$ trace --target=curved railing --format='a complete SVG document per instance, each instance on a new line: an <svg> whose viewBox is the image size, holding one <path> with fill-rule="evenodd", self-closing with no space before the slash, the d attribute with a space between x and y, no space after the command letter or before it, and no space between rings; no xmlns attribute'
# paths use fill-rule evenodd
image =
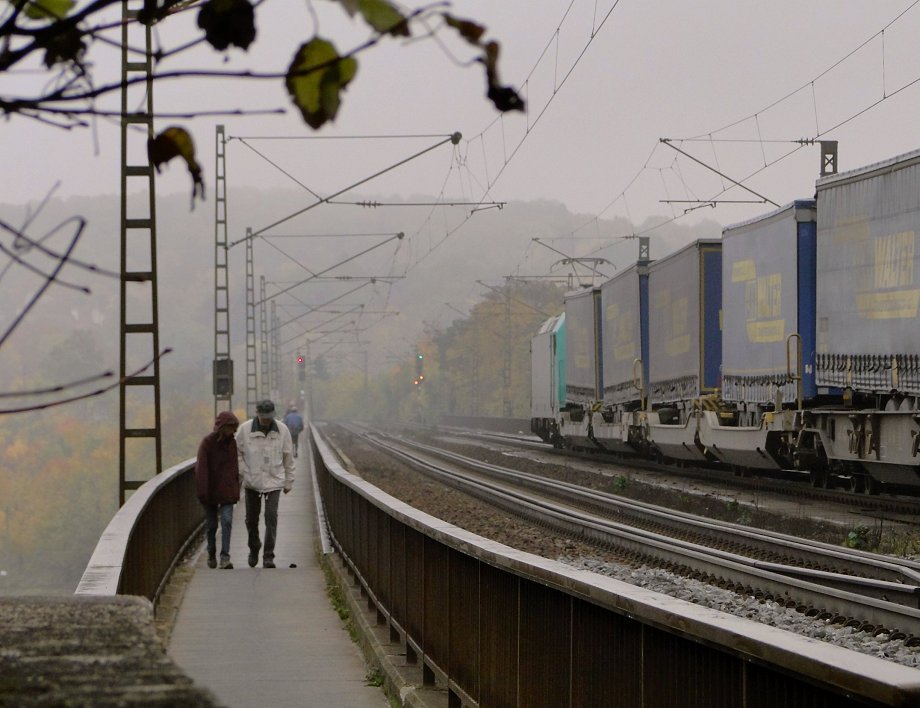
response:
<svg viewBox="0 0 920 708"><path fill-rule="evenodd" d="M138 488L118 511L103 532L76 590L76 595L141 595L155 603L176 563L187 547L196 537L204 522L204 511L196 496L194 471L195 461L194 457L164 471Z"/></svg>
<svg viewBox="0 0 920 708"><path fill-rule="evenodd" d="M315 467L333 542L380 625L387 625L391 641L399 642L407 663L421 667L424 683L446 686L450 705L657 706L693 705L744 706L810 705L815 707L920 705L920 671L708 609L503 546L420 512L346 471L312 425Z"/></svg>

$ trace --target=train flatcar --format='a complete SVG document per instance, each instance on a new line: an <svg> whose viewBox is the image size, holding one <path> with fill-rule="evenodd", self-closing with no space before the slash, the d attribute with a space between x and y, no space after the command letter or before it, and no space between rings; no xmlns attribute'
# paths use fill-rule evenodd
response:
<svg viewBox="0 0 920 708"><path fill-rule="evenodd" d="M699 426L702 412L696 402L718 392L721 363L722 245L720 240L699 240L661 260L652 263L649 270L649 326L648 440L658 454L668 458L703 462L709 458L699 438Z"/></svg>
<svg viewBox="0 0 920 708"><path fill-rule="evenodd" d="M789 408L817 402L814 372L815 312L816 206L814 200L801 200L752 220L723 229L723 313L721 405L717 413L702 413L700 443L711 457L736 469L774 470L795 468L794 447L801 424Z"/></svg>
<svg viewBox="0 0 920 708"><path fill-rule="evenodd" d="M788 469L807 473L815 485L848 484L853 491L877 492L883 484L920 490L920 378L920 252L915 241L920 225L920 154L920 150L875 165L818 180L815 200L801 200L763 216L725 228L722 240L698 241L657 262L641 262L599 287L565 296L566 387L554 430L570 446L721 466L736 473Z"/></svg>
<svg viewBox="0 0 920 708"><path fill-rule="evenodd" d="M622 271L601 287L603 388L603 405L591 418L592 441L603 449L620 453L632 453L643 445L644 435L642 428L644 424L645 384L648 380L648 360L644 353L648 351L648 261L643 261Z"/></svg>
<svg viewBox="0 0 920 708"><path fill-rule="evenodd" d="M600 399L603 388L602 349L601 291L599 286L565 294L566 376L565 386L566 398L560 417L559 432L570 445L581 448L596 449L591 429L591 415Z"/></svg>
<svg viewBox="0 0 920 708"><path fill-rule="evenodd" d="M917 328L920 311L920 250L917 246L917 233L920 228L920 150L864 168L820 179L817 183L817 296L816 385L822 390L842 388L844 392L842 411L812 410L807 417L805 433L814 437L815 445L828 459L830 473L841 473L850 479L854 488L873 490L878 483L920 486L918 443L920 439L920 333Z"/></svg>

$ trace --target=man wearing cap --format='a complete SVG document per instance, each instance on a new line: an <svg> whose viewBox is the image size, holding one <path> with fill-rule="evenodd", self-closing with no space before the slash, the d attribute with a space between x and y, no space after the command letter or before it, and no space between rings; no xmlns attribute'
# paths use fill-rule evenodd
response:
<svg viewBox="0 0 920 708"><path fill-rule="evenodd" d="M204 507L206 514L206 531L208 562L210 568L217 568L216 547L216 529L220 518L221 534L220 569L233 569L230 559L230 545L234 505L240 500L240 487L237 444L234 436L240 423L231 411L222 411L216 417L213 432L205 436L200 443L197 455L195 471L197 497Z"/></svg>
<svg viewBox="0 0 920 708"><path fill-rule="evenodd" d="M245 494L249 552L248 563L251 568L257 564L259 551L263 548L259 533L259 519L261 511L262 498L265 497L265 533L263 559L263 568L275 568L274 554L277 532L277 516L280 492L289 493L294 483L294 465L291 433L285 424L274 417L275 407L271 400L263 400L256 405L256 416L242 424L236 434L239 459L240 478Z"/></svg>

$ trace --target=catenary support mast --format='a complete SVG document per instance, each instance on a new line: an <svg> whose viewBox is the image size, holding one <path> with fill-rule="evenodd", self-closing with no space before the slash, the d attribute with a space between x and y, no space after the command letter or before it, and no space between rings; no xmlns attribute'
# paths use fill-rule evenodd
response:
<svg viewBox="0 0 920 708"><path fill-rule="evenodd" d="M248 416L254 416L258 393L256 330L254 269L252 229L247 227L246 234L246 267L245 274L246 296L246 383L247 391L246 408Z"/></svg>
<svg viewBox="0 0 920 708"><path fill-rule="evenodd" d="M234 385L233 366L230 349L228 249L226 175L226 143L224 126L219 124L216 128L215 188L215 282L214 301L215 305L214 326L215 336L214 347L213 378L214 411L215 417L220 410L232 410L232 397Z"/></svg>
<svg viewBox="0 0 920 708"><path fill-rule="evenodd" d="M264 399L269 397L270 387L269 359L268 318L266 300L266 286L264 276L260 276L260 345L261 372L260 389L260 398Z"/></svg>
<svg viewBox="0 0 920 708"><path fill-rule="evenodd" d="M162 470L161 438L155 188L154 169L148 154L147 144L153 137L153 68L151 28L138 22L137 15L144 6L143 0L122 0L121 69L121 117L120 298L119 473L119 504L123 506L128 493ZM142 60L137 49L142 46L144 51ZM129 456L133 467L127 469Z"/></svg>

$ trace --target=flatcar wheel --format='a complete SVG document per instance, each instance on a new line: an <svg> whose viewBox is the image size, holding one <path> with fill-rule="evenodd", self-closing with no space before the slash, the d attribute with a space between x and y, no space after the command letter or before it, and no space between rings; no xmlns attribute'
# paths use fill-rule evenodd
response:
<svg viewBox="0 0 920 708"><path fill-rule="evenodd" d="M810 477L811 485L816 488L828 488L828 475L826 470L812 470L810 473Z"/></svg>
<svg viewBox="0 0 920 708"><path fill-rule="evenodd" d="M869 495L878 495L881 490L881 486L879 482L870 476L868 474L865 478L865 482L863 491Z"/></svg>
<svg viewBox="0 0 920 708"><path fill-rule="evenodd" d="M852 474L849 479L849 487L851 492L858 494L865 492L867 492L867 478L863 477L862 475Z"/></svg>

